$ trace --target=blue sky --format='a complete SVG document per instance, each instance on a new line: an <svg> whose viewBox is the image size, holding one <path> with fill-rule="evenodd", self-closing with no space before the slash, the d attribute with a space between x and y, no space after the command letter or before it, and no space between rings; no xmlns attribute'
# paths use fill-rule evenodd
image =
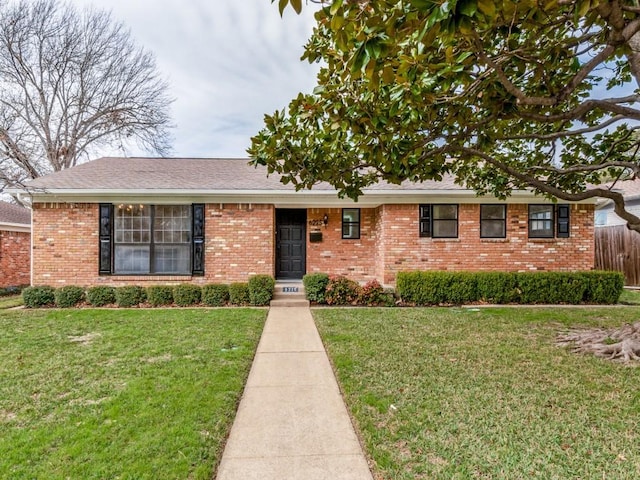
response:
<svg viewBox="0 0 640 480"><path fill-rule="evenodd" d="M299 17L290 8L281 19L277 5L267 0L71 0L79 7L90 6L111 11L114 19L127 25L137 43L155 54L159 70L170 83L170 95L176 99L171 110L175 125L172 157L245 157L250 138L261 129L264 114L283 108L300 92L312 92L318 67L300 61L304 45L312 32L314 4L307 5ZM137 155L145 153L132 147L126 154ZM104 154L123 155L118 150Z"/></svg>

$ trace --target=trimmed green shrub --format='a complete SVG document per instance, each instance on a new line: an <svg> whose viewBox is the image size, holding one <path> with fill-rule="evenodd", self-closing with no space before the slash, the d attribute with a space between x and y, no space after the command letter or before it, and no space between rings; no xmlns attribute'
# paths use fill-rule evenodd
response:
<svg viewBox="0 0 640 480"><path fill-rule="evenodd" d="M578 304L583 302L586 284L582 275L576 273L564 272L526 272L516 274L517 283L520 294L520 302L526 304Z"/></svg>
<svg viewBox="0 0 640 480"><path fill-rule="evenodd" d="M210 306L222 306L226 305L229 301L229 286L225 284L209 284L202 287L202 301L205 305Z"/></svg>
<svg viewBox="0 0 640 480"><path fill-rule="evenodd" d="M269 275L256 275L249 278L248 283L249 296L251 305L260 306L268 305L273 298L275 285L275 279Z"/></svg>
<svg viewBox="0 0 640 480"><path fill-rule="evenodd" d="M192 284L182 284L174 287L173 290L173 299L175 304L183 307L195 305L200 303L201 299L202 291L200 286Z"/></svg>
<svg viewBox="0 0 640 480"><path fill-rule="evenodd" d="M360 293L361 286L354 281L342 276L333 276L329 278L326 290L325 298L328 305L345 305L357 303Z"/></svg>
<svg viewBox="0 0 640 480"><path fill-rule="evenodd" d="M115 288L110 286L95 286L87 289L86 293L86 297L89 304L96 307L101 307L107 305L116 303Z"/></svg>
<svg viewBox="0 0 640 480"><path fill-rule="evenodd" d="M604 304L614 304L618 302L619 298L622 293L624 285L624 276L621 272L605 271L593 271L582 273L586 285L585 292L585 302L589 303Z"/></svg>
<svg viewBox="0 0 640 480"><path fill-rule="evenodd" d="M22 296L25 307L30 308L49 307L55 305L55 289L50 286L34 286L23 289Z"/></svg>
<svg viewBox="0 0 640 480"><path fill-rule="evenodd" d="M78 286L68 285L55 290L54 294L55 300L55 305L60 308L69 308L77 305L84 301L85 297L85 293L84 288Z"/></svg>
<svg viewBox="0 0 640 480"><path fill-rule="evenodd" d="M517 287L516 275L508 272L478 272L476 276L478 299L488 303L501 304L513 303L519 301L519 293Z"/></svg>
<svg viewBox="0 0 640 480"><path fill-rule="evenodd" d="M465 272L448 272L448 275L445 276L445 280L447 292L444 303L448 303L458 305L469 303L477 302L479 298L478 296L477 283L477 276L475 273Z"/></svg>
<svg viewBox="0 0 640 480"><path fill-rule="evenodd" d="M329 275L325 273L311 273L313 274L308 274L303 277L303 286L304 284L306 298L311 302L322 304L326 303L326 289L329 282Z"/></svg>
<svg viewBox="0 0 640 480"><path fill-rule="evenodd" d="M125 308L137 306L146 301L146 294L144 288L139 286L123 286L115 288L115 299L117 306Z"/></svg>
<svg viewBox="0 0 640 480"><path fill-rule="evenodd" d="M385 302L384 294L384 290L381 284L376 280L371 280L359 289L358 304L370 306L374 306L382 304Z"/></svg>
<svg viewBox="0 0 640 480"><path fill-rule="evenodd" d="M522 273L517 273L516 276L518 288L520 295L520 303L527 304L541 304L548 303L548 294L550 289L549 278L544 272L524 272Z"/></svg>
<svg viewBox="0 0 640 480"><path fill-rule="evenodd" d="M624 282L623 275L618 272L527 272L521 273L491 272L468 273L464 272L400 272L397 277L397 291L404 303L419 305L454 304L470 303L479 300L498 303L517 302L523 304L547 304L616 303L622 291Z"/></svg>
<svg viewBox="0 0 640 480"><path fill-rule="evenodd" d="M247 283L238 282L229 284L229 289L230 303L234 305L246 305L250 303L249 287Z"/></svg>
<svg viewBox="0 0 640 480"><path fill-rule="evenodd" d="M147 300L151 306L158 306L171 305L173 302L173 287L165 285L156 285L147 287L146 292Z"/></svg>
<svg viewBox="0 0 640 480"><path fill-rule="evenodd" d="M478 301L476 274L467 272L456 272L428 271L426 272L402 272L398 274L397 286L398 292L404 302L421 305L460 304Z"/></svg>
<svg viewBox="0 0 640 480"><path fill-rule="evenodd" d="M21 293L23 289L29 287L29 285L21 285L17 286L9 286L2 288L0 288L0 297L5 296L9 296L16 295Z"/></svg>

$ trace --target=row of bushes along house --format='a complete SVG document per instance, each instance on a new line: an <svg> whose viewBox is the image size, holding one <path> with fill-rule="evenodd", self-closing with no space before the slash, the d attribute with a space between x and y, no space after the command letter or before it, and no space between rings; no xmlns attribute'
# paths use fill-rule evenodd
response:
<svg viewBox="0 0 640 480"><path fill-rule="evenodd" d="M25 288L22 293L25 306L29 308L52 307L67 308L85 304L95 307L115 305L119 307L134 307L142 305L154 307L171 306L179 306L183 307L201 305L207 306L246 305L261 306L268 305L273 297L275 281L270 275L255 275L245 283L219 284L209 284L201 287L193 284L182 284L173 286L157 285L144 288L139 286L124 286L120 287L100 286L85 288L71 285L62 287L56 289L50 286L37 286Z"/></svg>
<svg viewBox="0 0 640 480"><path fill-rule="evenodd" d="M430 305L456 305L480 303L507 304L616 304L623 290L624 278L621 273L596 271L571 273L557 272L534 272L520 273L498 272L452 272L431 271L427 272L403 272L398 275L396 291L385 289L375 280L363 285L342 276L332 276L322 273L306 274L303 279L307 299L316 304L384 306L405 305L425 306ZM112 287L100 286L85 289L78 286L66 286L56 289L49 286L28 287L22 291L25 305L30 308L54 306L65 308L85 304L97 307L115 304L119 307L150 306L183 306L268 305L273 297L275 282L273 277L266 275L255 275L247 283L209 284L202 287L192 284L184 284L173 286L158 285L145 288L137 286Z"/></svg>
<svg viewBox="0 0 640 480"><path fill-rule="evenodd" d="M561 272L457 272L429 271L425 272L401 272L397 275L396 292L385 291L376 280L363 286L343 277L331 277L322 273L306 275L303 280L307 297L310 301L320 304L339 305L393 305L396 296L399 304L420 306L435 305L456 305L480 303L505 304L616 304L624 288L624 276L619 272L594 271L569 273Z"/></svg>

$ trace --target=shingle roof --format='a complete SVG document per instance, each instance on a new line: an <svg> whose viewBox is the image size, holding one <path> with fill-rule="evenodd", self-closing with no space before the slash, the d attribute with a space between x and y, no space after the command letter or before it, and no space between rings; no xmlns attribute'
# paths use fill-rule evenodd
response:
<svg viewBox="0 0 640 480"><path fill-rule="evenodd" d="M252 167L247 159L159 158L139 158L104 157L81 165L33 180L27 183L28 190L133 190L150 190L239 191L293 191L295 186L281 184L279 174L267 175L266 167ZM387 190L391 191L408 190L465 190L454 183L451 176L440 182L431 181L420 183L405 182L401 185L392 185L383 183L370 187L370 190ZM314 187L314 190L334 190L330 185L322 184Z"/></svg>
<svg viewBox="0 0 640 480"><path fill-rule="evenodd" d="M631 180L622 180L615 182L611 182L603 185L602 187L611 188L612 190L621 192L626 198L640 196L640 179L635 179Z"/></svg>
<svg viewBox="0 0 640 480"><path fill-rule="evenodd" d="M29 209L15 205L0 200L0 223L27 225L31 225L31 212Z"/></svg>

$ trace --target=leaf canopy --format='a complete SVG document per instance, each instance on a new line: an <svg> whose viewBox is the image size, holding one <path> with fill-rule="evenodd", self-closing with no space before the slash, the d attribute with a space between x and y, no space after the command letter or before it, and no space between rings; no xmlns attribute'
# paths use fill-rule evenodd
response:
<svg viewBox="0 0 640 480"><path fill-rule="evenodd" d="M381 180L393 183L439 179L447 173L480 194L493 194L503 199L517 189L529 188L540 194L573 202L601 196L613 200L618 214L634 229L640 231L640 219L626 211L622 195L602 183L635 176L639 172L638 153L640 62L640 3L635 0L519 0L340 0L323 2L316 14L317 25L305 48L304 60L322 63L317 87L312 94L299 94L285 110L266 115L264 128L253 138L249 153L257 164L265 165L303 189L325 180L344 194L356 199L367 186ZM281 11L290 2L280 0Z"/></svg>

